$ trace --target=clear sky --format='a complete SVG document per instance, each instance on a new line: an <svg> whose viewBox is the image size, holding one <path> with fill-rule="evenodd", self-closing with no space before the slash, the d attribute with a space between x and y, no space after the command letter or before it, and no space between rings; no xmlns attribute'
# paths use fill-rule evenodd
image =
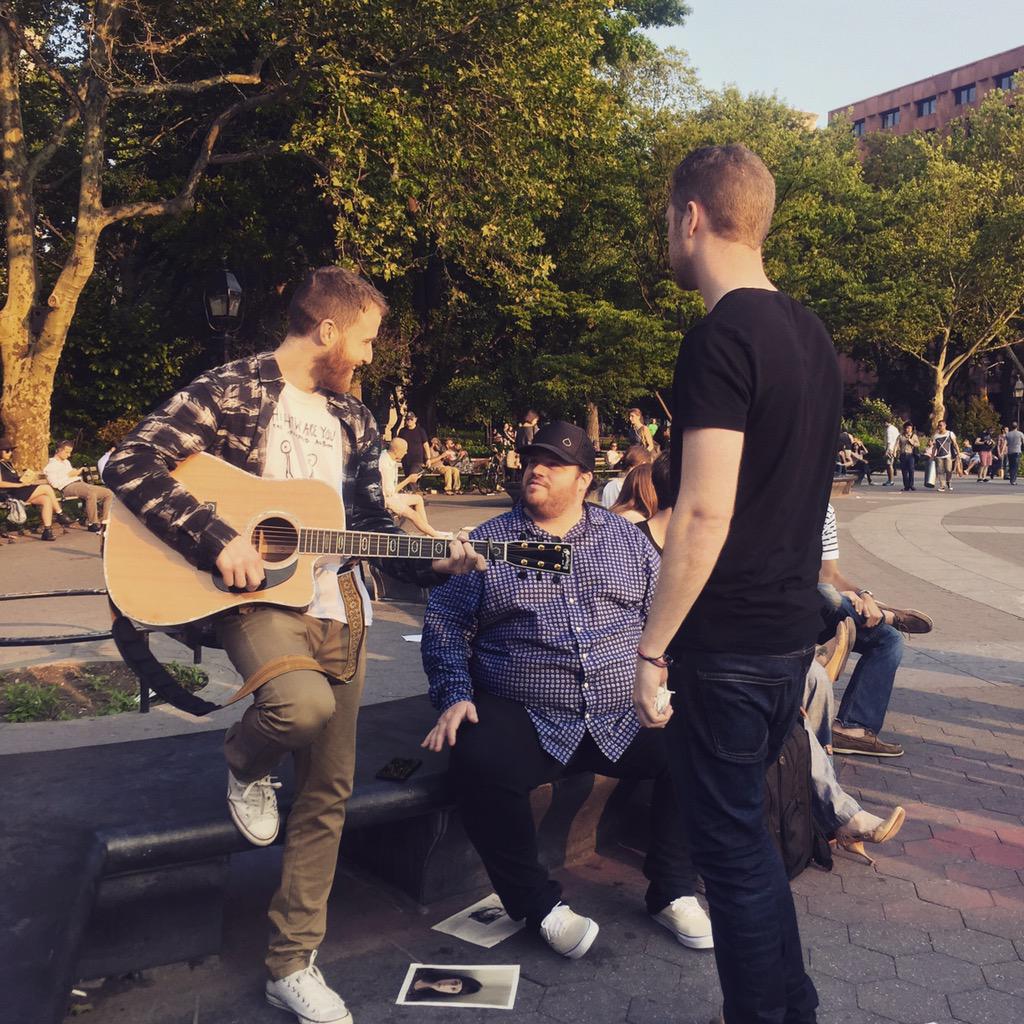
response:
<svg viewBox="0 0 1024 1024"><path fill-rule="evenodd" d="M776 93L793 107L825 116L829 110L978 59L1024 45L1024 0L687 0L693 11L683 27L651 33L658 44L687 50L705 85L715 88L732 83L745 92Z"/></svg>

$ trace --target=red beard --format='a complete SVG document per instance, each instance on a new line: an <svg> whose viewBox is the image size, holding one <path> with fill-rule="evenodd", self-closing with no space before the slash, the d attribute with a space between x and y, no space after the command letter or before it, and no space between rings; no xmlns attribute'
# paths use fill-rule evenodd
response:
<svg viewBox="0 0 1024 1024"><path fill-rule="evenodd" d="M314 358L313 367L314 380L317 387L339 394L347 393L351 386L356 365L346 359L340 345L336 345Z"/></svg>

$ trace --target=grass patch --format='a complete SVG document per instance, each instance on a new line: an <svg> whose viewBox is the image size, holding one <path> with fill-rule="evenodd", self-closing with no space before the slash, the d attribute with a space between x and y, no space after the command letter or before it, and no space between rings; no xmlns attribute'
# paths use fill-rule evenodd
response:
<svg viewBox="0 0 1024 1024"><path fill-rule="evenodd" d="M33 666L0 674L0 720L13 723L65 720L84 717L114 715L137 710L139 705L139 683L133 672L121 662L64 663ZM199 666L170 662L166 668L187 691L195 692L206 686L209 675Z"/></svg>

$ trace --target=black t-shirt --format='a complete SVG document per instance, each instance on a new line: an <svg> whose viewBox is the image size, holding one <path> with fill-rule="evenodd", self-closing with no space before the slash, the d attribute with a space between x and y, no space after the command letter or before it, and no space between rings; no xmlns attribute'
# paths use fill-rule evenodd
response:
<svg viewBox="0 0 1024 1024"><path fill-rule="evenodd" d="M398 431L398 437L406 441L409 449L403 459L403 471L407 475L422 468L425 462L423 445L429 443L429 439L424 429L418 425L413 428L404 427Z"/></svg>
<svg viewBox="0 0 1024 1024"><path fill-rule="evenodd" d="M841 408L841 382L835 351L827 330L815 315L783 293L760 289L738 289L726 294L709 314L686 335L676 364L672 432L673 486L678 491L684 430L717 427L745 434L734 514L725 545L706 585L670 647L675 650L782 654L813 645L822 625L817 584L820 568L822 530L831 487Z"/></svg>

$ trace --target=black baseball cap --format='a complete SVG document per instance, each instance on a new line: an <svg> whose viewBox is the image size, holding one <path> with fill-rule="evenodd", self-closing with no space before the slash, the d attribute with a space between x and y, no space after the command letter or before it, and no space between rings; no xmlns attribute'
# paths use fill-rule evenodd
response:
<svg viewBox="0 0 1024 1024"><path fill-rule="evenodd" d="M531 444L524 449L523 454L528 461L532 455L550 454L567 464L576 465L589 472L594 473L597 455L592 443L584 430L573 424L563 421L554 421L540 428L535 435Z"/></svg>

